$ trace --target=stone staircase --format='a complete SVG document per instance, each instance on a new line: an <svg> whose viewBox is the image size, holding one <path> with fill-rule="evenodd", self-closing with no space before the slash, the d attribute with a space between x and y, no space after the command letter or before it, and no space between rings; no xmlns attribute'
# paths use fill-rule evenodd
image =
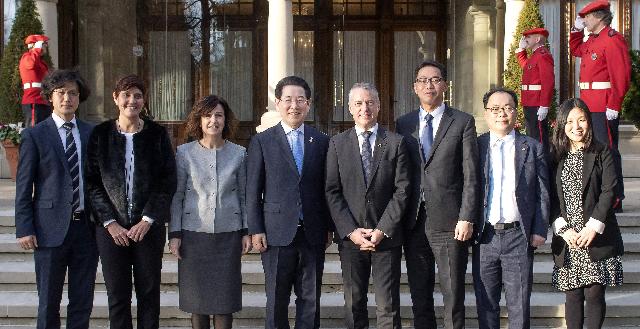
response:
<svg viewBox="0 0 640 329"><path fill-rule="evenodd" d="M13 213L14 183L8 180L0 180L0 329L16 328L34 328L37 309L37 297L32 252L25 252L16 244ZM627 197L624 204L625 212L618 217L622 229L626 252L623 261L626 283L621 287L609 288L607 292L607 318L604 325L608 328L624 328L640 326L640 233L640 179L626 179ZM536 327L555 328L564 327L564 294L554 290L550 283L553 266L548 243L537 251L534 267L534 285L531 306L532 325ZM264 277L259 255L252 253L243 257L243 310L235 315L234 325L239 328L262 328L266 301L264 291ZM343 310L342 281L336 245L332 245L328 250L323 280L321 303L322 328L343 328ZM161 328L176 328L189 327L189 315L178 310L177 275L177 261L166 249L162 273ZM108 309L103 277L99 268L92 317L92 328L108 327ZM403 262L401 293L401 312L404 327L412 327L411 301ZM467 327L477 327L477 323L471 275L471 266L469 263L466 281L467 294L466 305ZM441 318L442 308L442 296L436 283L436 312ZM373 295L369 295L369 312L372 325L375 325L375 311ZM64 318L67 303L65 294L63 298L62 313ZM503 327L506 327L506 309L503 302ZM289 309L292 317L295 313L293 299Z"/></svg>

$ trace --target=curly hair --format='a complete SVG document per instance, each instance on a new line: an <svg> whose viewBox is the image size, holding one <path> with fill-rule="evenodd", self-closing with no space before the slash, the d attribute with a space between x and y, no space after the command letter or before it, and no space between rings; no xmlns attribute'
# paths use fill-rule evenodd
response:
<svg viewBox="0 0 640 329"><path fill-rule="evenodd" d="M75 82L78 88L80 102L85 101L91 93L86 81L80 74L78 70L74 69L58 69L60 70L55 70L46 75L42 83L41 95L47 100L51 101L51 96L54 90L61 88L68 82Z"/></svg>
<svg viewBox="0 0 640 329"><path fill-rule="evenodd" d="M191 111L187 116L186 127L187 134L191 137L197 140L203 138L203 134L201 126L201 118L204 116L209 116L218 105L221 105L223 109L225 118L224 121L224 127L222 133L222 138L225 139L233 138L235 134L237 123L235 116L228 104L222 97L215 95L210 95L202 98L195 103Z"/></svg>

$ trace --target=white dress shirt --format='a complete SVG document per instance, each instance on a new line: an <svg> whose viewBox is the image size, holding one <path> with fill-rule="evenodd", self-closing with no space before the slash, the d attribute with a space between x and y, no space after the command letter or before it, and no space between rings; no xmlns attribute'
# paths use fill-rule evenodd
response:
<svg viewBox="0 0 640 329"><path fill-rule="evenodd" d="M290 134L293 130L297 130L299 132L298 135L298 139L299 139L302 146L302 151L304 156L304 124L302 124L297 128L295 129L289 126L285 123L282 121L280 122L283 128L289 144L291 150L293 151L293 143L294 143L292 134Z"/></svg>
<svg viewBox="0 0 640 329"><path fill-rule="evenodd" d="M432 122L432 126L433 138L434 141L437 133L442 116L446 107L444 103L441 103L435 110L430 113L433 118L431 122ZM422 140L422 134L425 127L426 123L424 119L428 112L421 107L420 106L419 115L419 140Z"/></svg>
<svg viewBox="0 0 640 329"><path fill-rule="evenodd" d="M371 132L371 134L369 139L370 147L371 145L372 155L371 153L372 158L375 151L375 143L377 136L378 127L378 123L376 123L373 127L367 130ZM358 146L360 150L360 154L362 154L362 144L364 140L364 136L362 135L365 131L364 129L356 125L355 128L358 140Z"/></svg>
<svg viewBox="0 0 640 329"><path fill-rule="evenodd" d="M517 205L515 192L516 184L515 155L515 131L513 130L509 134L501 138L490 132L490 190L491 192L488 209L488 218L492 225L499 223L513 223L521 220L521 216ZM498 140L503 140L502 153L502 159L499 158L499 147ZM498 177L499 173L494 172L493 168L498 168L502 167L501 177ZM502 181L502 189L498 186L494 186L494 182L499 182ZM499 202L502 208L496 206ZM497 162L502 160L502 165Z"/></svg>
<svg viewBox="0 0 640 329"><path fill-rule="evenodd" d="M78 158L79 172L79 208L75 211L80 211L84 210L83 176L82 147L80 135L75 115L70 122L73 123L73 127L71 130L76 145ZM66 121L58 116L54 111L52 116L61 140L62 141L63 149L66 150L66 129L62 127Z"/></svg>

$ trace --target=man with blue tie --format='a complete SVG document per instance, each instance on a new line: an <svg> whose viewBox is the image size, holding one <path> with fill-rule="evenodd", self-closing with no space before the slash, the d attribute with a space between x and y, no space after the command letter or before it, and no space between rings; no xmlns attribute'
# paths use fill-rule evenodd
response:
<svg viewBox="0 0 640 329"><path fill-rule="evenodd" d="M292 286L297 297L295 328L319 328L320 297L326 245L331 240L330 225L331 221L324 194L325 166L329 137L304 122L310 108L311 91L305 80L296 76L288 76L279 81L275 88L276 106L282 118L280 123L254 136L248 148L247 185L246 197L249 233L252 237L253 249L260 251L265 274L266 304L265 329L289 328L288 307Z"/></svg>
<svg viewBox="0 0 640 329"><path fill-rule="evenodd" d="M43 96L52 104L53 112L51 116L34 127L23 131L20 148L20 157L16 180L15 217L17 242L24 250L34 250L35 269L39 299L37 329L60 328L60 304L66 275L68 275L68 285L67 328L88 329L93 303L93 296L98 256L93 227L89 219L89 205L86 199L81 169L85 159L87 141L93 126L76 118L75 113L79 104L87 98L90 91L77 71L58 70L45 77L43 84Z"/></svg>
<svg viewBox="0 0 640 329"><path fill-rule="evenodd" d="M522 135L514 130L517 113L517 95L511 90L499 88L491 90L484 95L483 101L485 109L484 116L490 131L478 137L480 157L480 188L484 203L481 213L477 218L472 263L479 325L480 329L489 329L500 328L500 305L501 293L504 285L508 313L509 329L530 328L530 298L532 285L534 249L545 243L547 234L549 210L549 187L547 163L543 145L531 137Z"/></svg>

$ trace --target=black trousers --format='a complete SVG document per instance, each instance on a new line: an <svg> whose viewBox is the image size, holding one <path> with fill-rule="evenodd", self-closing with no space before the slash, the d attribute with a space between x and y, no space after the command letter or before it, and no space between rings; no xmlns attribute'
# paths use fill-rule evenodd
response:
<svg viewBox="0 0 640 329"><path fill-rule="evenodd" d="M132 286L135 285L137 304L137 329L159 329L160 301L160 286L163 250L166 239L166 229L164 225L153 225L142 241L136 243L130 240L130 245L123 247L116 245L106 228L99 225L96 229L96 236L108 298L110 329L133 329L131 310Z"/></svg>
<svg viewBox="0 0 640 329"><path fill-rule="evenodd" d="M595 139L609 147L613 155L614 165L618 179L618 183L615 189L616 197L623 201L624 198L624 184L622 170L621 155L618 148L619 136L619 119L611 120L607 120L605 112L591 112L593 127L593 132Z"/></svg>
<svg viewBox="0 0 640 329"><path fill-rule="evenodd" d="M24 120L24 127L31 127L46 119L51 115L52 111L51 107L49 105L41 104L22 104L21 106L23 114ZM32 122L32 117L35 119ZM35 116L32 115L35 114Z"/></svg>
<svg viewBox="0 0 640 329"><path fill-rule="evenodd" d="M305 329L320 328L320 299L325 256L325 244L313 245L309 244L305 237L304 228L299 227L293 242L286 246L269 246L267 250L261 254L262 262L265 274L265 287L267 298L265 328L272 329L290 329L289 323L288 310L292 286L296 296L296 310L295 329Z"/></svg>
<svg viewBox="0 0 640 329"><path fill-rule="evenodd" d="M64 285L65 275L68 274L68 293L67 322L66 329L89 329L90 316L92 311L98 255L93 231L93 226L86 218L79 221L71 221L67 234L62 244L57 247L38 247L34 253L35 269L39 302L37 324L37 329L60 328L60 306Z"/></svg>
<svg viewBox="0 0 640 329"><path fill-rule="evenodd" d="M598 329L602 327L606 312L606 305L605 294L606 286L598 284L594 284L589 286L579 288L565 292L566 299L565 308L565 316L567 329L582 329L585 324L587 329ZM587 317L585 322L585 313Z"/></svg>
<svg viewBox="0 0 640 329"><path fill-rule="evenodd" d="M532 137L543 145L543 149L547 152L549 151L549 138L548 123L548 119L546 118L542 121L538 121L537 111L540 107L536 106L531 107L527 106L523 108L524 112L526 131L526 135Z"/></svg>
<svg viewBox="0 0 640 329"><path fill-rule="evenodd" d="M409 232L405 232L404 250L406 263L408 280L412 302L412 308L414 317L413 321L415 329L432 329L437 327L434 305L435 265L435 259L424 229L426 217L424 213L424 207L420 207L417 221L413 229Z"/></svg>
<svg viewBox="0 0 640 329"><path fill-rule="evenodd" d="M400 305L400 297L399 293L400 285L402 248L400 246L375 252L361 251L350 240L340 242L339 249L344 287L345 309L345 319L346 327L350 329L364 329L369 328L369 322L367 304L368 300L367 296L370 276L372 273L376 305L376 328L385 329L394 329L401 328Z"/></svg>

